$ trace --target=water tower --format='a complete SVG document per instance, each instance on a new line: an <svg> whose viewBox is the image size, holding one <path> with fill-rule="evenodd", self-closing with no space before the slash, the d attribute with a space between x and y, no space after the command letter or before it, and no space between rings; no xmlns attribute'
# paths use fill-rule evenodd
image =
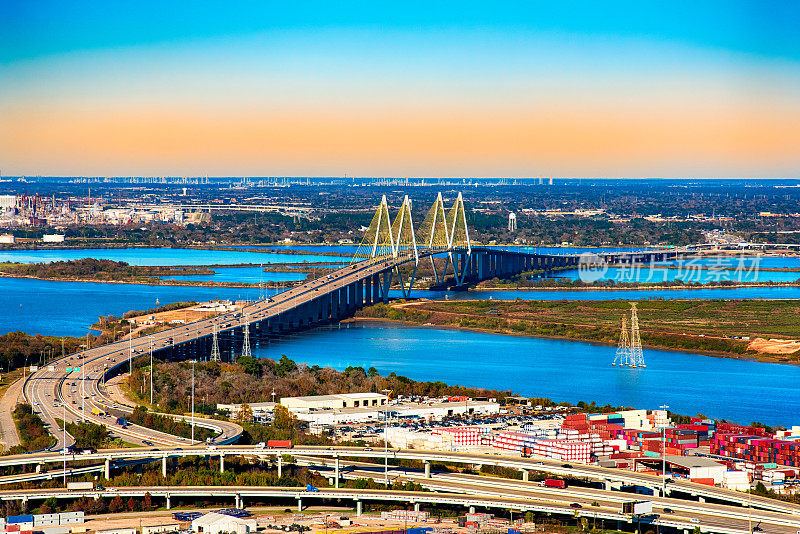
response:
<svg viewBox="0 0 800 534"><path fill-rule="evenodd" d="M517 220L516 216L514 212L510 212L508 218L508 230L511 232L516 232L517 228Z"/></svg>

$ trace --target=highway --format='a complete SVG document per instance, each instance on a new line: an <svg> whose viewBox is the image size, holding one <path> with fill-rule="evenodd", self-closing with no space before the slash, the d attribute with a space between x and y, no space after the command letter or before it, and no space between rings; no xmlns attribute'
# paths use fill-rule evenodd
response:
<svg viewBox="0 0 800 534"><path fill-rule="evenodd" d="M384 452L381 448L299 446L289 449L265 449L250 445L214 446L201 445L192 447L184 446L175 448L165 447L113 449L103 450L90 454L63 454L48 452L0 457L0 466L29 465L41 465L96 461L112 463L146 459L164 461L168 458L195 456L281 458L285 453L295 457L338 458L372 458L378 460L384 459ZM567 467L559 461L508 456L417 450L390 450L388 454L391 459L417 460L423 463L446 462L470 466L491 465L591 480L606 484L608 490L614 485L637 485L649 488L661 488L661 477L620 469L613 469L574 463ZM675 480L667 485L669 497L687 497L682 502L696 502L697 498L711 499L723 503L763 510L800 517L800 506L775 500L681 480Z"/></svg>
<svg viewBox="0 0 800 534"><path fill-rule="evenodd" d="M140 427L127 431L110 424L109 419L93 415L91 411L93 407L111 406L125 411L125 407L114 403L104 392L101 382L106 371L127 365L130 358L148 354L150 349L156 351L172 346L176 346L211 335L215 326L220 333L241 327L247 321L262 321L292 310L324 294L345 288L352 283L411 260L411 255L407 254L389 262L364 261L338 270L331 274L278 294L272 298L247 305L240 312L231 312L131 340L119 341L60 358L36 371L25 380L23 391L26 399L47 424L57 441L51 449L58 450L73 443L72 437L58 430L56 418L72 421L85 420L108 425L113 433L136 443L147 441L164 445L187 444L185 440ZM223 432L214 441L220 443L232 443L242 431L236 424L213 421ZM67 368L80 370L67 373Z"/></svg>
<svg viewBox="0 0 800 534"><path fill-rule="evenodd" d="M453 473L432 473L430 479L418 470L391 467L389 471L389 481L412 481L430 490L452 493L464 493L476 496L490 496L516 499L520 498L569 506L577 503L590 509L606 509L616 512L622 511L622 503L644 499L652 501L656 512L663 518L694 523L693 518L703 525L717 528L731 526L732 521L746 522L752 524L760 523L765 532L782 531L782 527L800 528L800 516L789 516L780 513L676 499L643 496L624 492L617 492L574 486L562 489L541 486L537 483L494 477ZM340 477L349 479L370 478L380 483L385 477L384 466L360 462L340 465ZM321 462L314 458L298 458L298 464L307 466L325 476L335 477L335 470L330 461Z"/></svg>
<svg viewBox="0 0 800 534"><path fill-rule="evenodd" d="M576 508L569 499L533 498L525 496L524 492L480 490L480 495L434 491L423 492L321 488L312 492L299 488L239 486L146 486L105 488L101 490L69 490L61 489L17 490L5 491L0 496L0 500L19 500L27 502L50 498L67 499L103 497L142 498L148 492L153 499L164 499L170 509L172 499L213 498L231 500L231 504L241 507L246 506L248 499L281 499L295 502L298 510L315 501L350 500L359 511L363 502L387 502L405 506L409 503L418 506L437 504L462 507L466 510L513 510L519 512L532 511L564 517L585 517L591 520L605 521L608 526L614 526L616 522L649 524L686 529L700 527L702 531L724 534L741 534L749 532L747 519L728 517L719 517L713 514L694 514L681 512L661 514L651 518L635 518L621 513L619 504L610 502L597 502L598 506L587 505ZM796 534L797 527L790 524L772 524L762 521L761 526L766 534Z"/></svg>

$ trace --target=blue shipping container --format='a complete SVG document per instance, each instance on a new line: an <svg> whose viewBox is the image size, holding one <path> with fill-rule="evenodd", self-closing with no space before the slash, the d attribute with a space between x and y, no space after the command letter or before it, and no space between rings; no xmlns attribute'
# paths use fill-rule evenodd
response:
<svg viewBox="0 0 800 534"><path fill-rule="evenodd" d="M7 517L6 522L8 524L12 524L32 522L34 521L33 515L19 515L17 516L11 516Z"/></svg>

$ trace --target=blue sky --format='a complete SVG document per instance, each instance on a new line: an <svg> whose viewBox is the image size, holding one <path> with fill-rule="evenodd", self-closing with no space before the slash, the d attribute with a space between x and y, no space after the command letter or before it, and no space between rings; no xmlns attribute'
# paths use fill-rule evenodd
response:
<svg viewBox="0 0 800 534"><path fill-rule="evenodd" d="M144 2L38 2L0 1L0 111L9 127L0 134L0 162L18 173L156 174L175 173L266 174L509 175L794 176L800 173L800 159L791 149L800 103L800 2L405 2L392 5L376 2ZM347 143L332 143L327 132L349 122L354 128ZM206 131L209 144L198 154L185 132ZM651 144L630 142L653 132ZM418 143L416 131L431 137L431 143ZM88 147L79 159L75 147ZM277 128L287 135L271 137Z"/></svg>

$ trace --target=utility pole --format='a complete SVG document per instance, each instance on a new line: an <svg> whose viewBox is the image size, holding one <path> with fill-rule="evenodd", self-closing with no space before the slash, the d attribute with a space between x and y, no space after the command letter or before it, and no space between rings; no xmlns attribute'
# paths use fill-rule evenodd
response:
<svg viewBox="0 0 800 534"><path fill-rule="evenodd" d="M192 373L191 396L192 401L191 412L191 444L194 444L195 419L195 364L198 362L194 359L189 362L192 364Z"/></svg>
<svg viewBox="0 0 800 534"><path fill-rule="evenodd" d="M153 342L151 338L149 341L150 363L150 403L152 409L153 401L153 373L154 369L153 364L153 352L152 350L153 346Z"/></svg>
<svg viewBox="0 0 800 534"><path fill-rule="evenodd" d="M666 497L666 481L665 458L665 437L666 425L662 429L662 498ZM659 409L666 410L670 407L667 405L661 405Z"/></svg>
<svg viewBox="0 0 800 534"><path fill-rule="evenodd" d="M388 470L388 436L389 408L387 403L387 408L384 412L384 420L385 424L384 429L384 440L385 472L385 479L384 481L387 488L389 487ZM385 389L380 391L384 393L388 396L391 390Z"/></svg>
<svg viewBox="0 0 800 534"><path fill-rule="evenodd" d="M82 377L81 375L82 395L82 406L81 410L82 414L82 421L84 422L86 421L85 410L85 396L86 398L85 391L85 350L81 357L81 369Z"/></svg>

